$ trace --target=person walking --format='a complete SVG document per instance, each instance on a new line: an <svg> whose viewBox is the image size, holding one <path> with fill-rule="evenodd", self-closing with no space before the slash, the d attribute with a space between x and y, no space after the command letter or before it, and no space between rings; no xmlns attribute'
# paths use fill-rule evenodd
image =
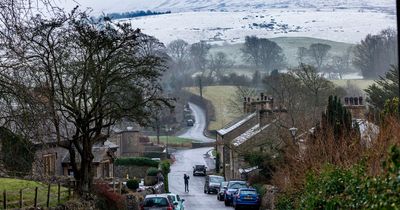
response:
<svg viewBox="0 0 400 210"><path fill-rule="evenodd" d="M185 188L185 192L189 192L189 187L188 184L189 186L189 181L190 177L188 175L184 174L184 180Z"/></svg>

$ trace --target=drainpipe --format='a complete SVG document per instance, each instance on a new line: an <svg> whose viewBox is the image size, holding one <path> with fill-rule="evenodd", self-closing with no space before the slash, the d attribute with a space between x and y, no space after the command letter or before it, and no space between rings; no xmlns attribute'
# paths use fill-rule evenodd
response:
<svg viewBox="0 0 400 210"><path fill-rule="evenodd" d="M397 25L397 33L398 51L398 60L397 67L399 70L400 56L400 45L399 47L400 39L400 2L398 1L396 1L396 7ZM400 73L398 73L398 92L399 90L398 94L399 100L400 98ZM400 103L398 103L398 113L400 119Z"/></svg>

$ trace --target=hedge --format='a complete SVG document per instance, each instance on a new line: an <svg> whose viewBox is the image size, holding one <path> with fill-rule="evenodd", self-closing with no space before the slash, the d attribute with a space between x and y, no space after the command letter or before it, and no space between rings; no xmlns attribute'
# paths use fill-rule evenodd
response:
<svg viewBox="0 0 400 210"><path fill-rule="evenodd" d="M150 158L138 157L130 157L128 158L119 158L115 160L115 165L120 166L143 166L154 167L158 167L159 163L159 161L151 160Z"/></svg>
<svg viewBox="0 0 400 210"><path fill-rule="evenodd" d="M151 168L148 168L146 172L147 176L157 176L158 172L159 172L158 168L153 167L149 167Z"/></svg>

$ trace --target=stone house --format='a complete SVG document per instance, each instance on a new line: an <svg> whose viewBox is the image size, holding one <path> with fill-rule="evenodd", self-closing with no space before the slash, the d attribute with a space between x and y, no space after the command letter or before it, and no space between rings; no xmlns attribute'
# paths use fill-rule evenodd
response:
<svg viewBox="0 0 400 210"><path fill-rule="evenodd" d="M147 136L143 136L139 130L131 127L127 127L127 129L123 131L114 132L109 138L111 142L119 146L119 147L115 153L117 157L142 157L150 154L158 154L161 156L163 156L164 147L159 145L152 143Z"/></svg>
<svg viewBox="0 0 400 210"><path fill-rule="evenodd" d="M53 142L54 143L44 143L36 145L35 160L32 167L32 175L38 175L49 178L56 176L73 176L72 169L70 165L70 160L69 151ZM92 151L94 156L93 163L95 168L94 172L94 178L108 178L114 176L113 169L113 164L115 157L115 153L118 148L118 145L116 145L107 140L107 141L102 144L97 144L93 146ZM78 155L77 162L81 161L80 160Z"/></svg>
<svg viewBox="0 0 400 210"><path fill-rule="evenodd" d="M248 97L244 98L243 108L246 115L241 118L240 119L230 123L225 127L217 131L216 146L217 151L220 155L220 172L221 170L227 180L234 179L242 179L244 174L240 172L246 172L250 167L244 160L242 155L247 152L252 151L264 151L277 140L272 138L279 128L275 124L286 112L273 106L273 98L267 96L261 93L259 98L254 99Z"/></svg>

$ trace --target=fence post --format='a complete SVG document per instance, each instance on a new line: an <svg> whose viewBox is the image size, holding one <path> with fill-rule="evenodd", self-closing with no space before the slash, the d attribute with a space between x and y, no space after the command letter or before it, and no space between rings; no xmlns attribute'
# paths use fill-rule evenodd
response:
<svg viewBox="0 0 400 210"><path fill-rule="evenodd" d="M60 203L60 195L61 197L60 192L60 183L58 183L58 190L57 201L59 205Z"/></svg>
<svg viewBox="0 0 400 210"><path fill-rule="evenodd" d="M115 185L115 179L113 179L113 192L115 193L116 190Z"/></svg>
<svg viewBox="0 0 400 210"><path fill-rule="evenodd" d="M21 209L23 206L23 191L21 188L20 190L19 194L20 192L19 206Z"/></svg>
<svg viewBox="0 0 400 210"><path fill-rule="evenodd" d="M71 195L71 182L69 179L68 184L68 199L70 199Z"/></svg>
<svg viewBox="0 0 400 210"><path fill-rule="evenodd" d="M7 207L7 195L6 190L4 190L3 195L3 208L6 209Z"/></svg>
<svg viewBox="0 0 400 210"><path fill-rule="evenodd" d="M38 187L36 187L35 190L34 202L34 206L36 209L37 205L37 197L38 191Z"/></svg>
<svg viewBox="0 0 400 210"><path fill-rule="evenodd" d="M122 182L120 180L119 185L119 194L122 194Z"/></svg>
<svg viewBox="0 0 400 210"><path fill-rule="evenodd" d="M50 203L50 196L51 184L49 184L48 187L47 200L46 207L49 207Z"/></svg>

